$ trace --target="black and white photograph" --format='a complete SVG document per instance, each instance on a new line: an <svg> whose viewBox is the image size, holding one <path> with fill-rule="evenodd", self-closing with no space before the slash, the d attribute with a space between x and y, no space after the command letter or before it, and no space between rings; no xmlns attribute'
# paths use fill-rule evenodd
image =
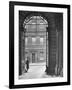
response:
<svg viewBox="0 0 72 90"><path fill-rule="evenodd" d="M41 6L38 2L38 4L30 3L31 4L23 3L12 3L11 1L12 8L11 6L12 13L10 10L10 20L11 24L10 24L14 31L13 32L13 37L10 32L10 34L12 37L12 41L14 44L14 60L13 62L11 58L11 62L13 63L13 66L12 65L10 66L13 73L14 73L13 80L14 81L10 81L12 86L14 87L14 85L24 85L21 87L27 87L28 84L31 88L31 85L37 85L37 86L42 84L47 86L48 85L54 84L57 83L62 85L63 83L63 81L65 85L69 84L69 69L68 62L69 64L68 57L68 52L67 54L68 48L68 33L69 25L68 27L69 18L68 20L69 12L68 13L69 6L65 6L64 4L61 9L61 5L56 7L48 4L41 4ZM13 21L12 19L11 17L13 17ZM10 80L12 80L11 78L10 76ZM13 69L11 68L13 67Z"/></svg>
<svg viewBox="0 0 72 90"><path fill-rule="evenodd" d="M63 77L63 13L59 13L45 12L37 12L23 11L19 11L19 78L21 79L25 79L42 78L59 77Z"/></svg>

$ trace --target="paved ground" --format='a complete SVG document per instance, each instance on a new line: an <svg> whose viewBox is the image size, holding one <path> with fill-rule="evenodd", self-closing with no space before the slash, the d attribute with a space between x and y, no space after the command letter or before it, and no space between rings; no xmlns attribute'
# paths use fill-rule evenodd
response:
<svg viewBox="0 0 72 90"><path fill-rule="evenodd" d="M47 78L52 76L46 75L45 70L46 66L45 63L33 63L32 65L31 63L29 69L27 73L25 73L18 78L23 79L28 79L41 78Z"/></svg>

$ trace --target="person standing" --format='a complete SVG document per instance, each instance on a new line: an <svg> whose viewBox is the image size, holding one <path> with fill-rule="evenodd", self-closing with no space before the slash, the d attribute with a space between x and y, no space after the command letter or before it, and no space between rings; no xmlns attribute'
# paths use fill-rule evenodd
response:
<svg viewBox="0 0 72 90"><path fill-rule="evenodd" d="M26 73L28 71L29 67L29 57L27 57L26 64Z"/></svg>

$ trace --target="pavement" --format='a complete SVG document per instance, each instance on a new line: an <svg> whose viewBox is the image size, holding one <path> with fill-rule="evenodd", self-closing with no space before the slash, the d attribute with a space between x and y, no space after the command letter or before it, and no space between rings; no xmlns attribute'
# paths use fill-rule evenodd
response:
<svg viewBox="0 0 72 90"><path fill-rule="evenodd" d="M46 67L45 63L31 63L29 67L29 68L28 72L23 74L24 75L19 76L19 79L29 79L42 78L48 78L52 76L47 75L45 72Z"/></svg>

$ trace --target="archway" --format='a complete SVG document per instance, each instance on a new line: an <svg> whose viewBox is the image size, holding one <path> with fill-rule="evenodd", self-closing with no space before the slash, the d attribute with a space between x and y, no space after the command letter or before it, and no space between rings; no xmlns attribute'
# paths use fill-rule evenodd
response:
<svg viewBox="0 0 72 90"><path fill-rule="evenodd" d="M19 25L20 23L19 28L19 43L20 41L19 46L19 75L22 75L22 71L24 71L24 67L25 69L24 64L25 56L23 56L29 52L25 51L27 52L23 51L26 50L23 48L25 48L24 44L25 46L25 40L27 43L27 37L26 40L24 39L26 34L26 23L28 22L33 18L37 19L39 17L43 20L44 18L44 21L48 23L48 26L46 27L46 31L48 35L46 35L48 40L48 46L46 50L49 50L45 52L47 53L48 51L48 63L46 60L46 71L48 75L51 74L49 75L54 75L56 74L59 67L62 67L63 63L61 62L63 61L62 54L62 49L63 45L62 42L62 38L60 37L63 37L62 33L63 29L61 25L62 25L62 16L63 18L62 14L58 13L60 14L52 13L48 12L50 13L43 12L45 13L41 12L32 12L28 13L30 12L21 11L19 19ZM31 49L30 53L31 51L34 60L36 59L34 58L38 55L35 53L38 53L34 50L32 51ZM38 37L37 38L33 37L32 40L35 44L36 40ZM36 31L35 33L36 35L37 29L34 30ZM32 26L36 24L34 22ZM61 35L59 33L58 35L56 34L61 32ZM57 40L59 36L60 40ZM60 64L60 66L58 62L62 63ZM59 44L60 42L61 44L61 45ZM47 56L46 57L47 59ZM60 56L62 57L59 57Z"/></svg>
<svg viewBox="0 0 72 90"><path fill-rule="evenodd" d="M32 16L28 17L24 20L23 25L24 30L22 36L22 65L23 63L22 68L22 73L26 72L25 71L25 63L27 58L29 58L29 62L32 63L43 64L45 61L45 65L47 68L48 63L47 65L48 61L48 31L47 33L48 24L47 20L41 16L37 15Z"/></svg>

